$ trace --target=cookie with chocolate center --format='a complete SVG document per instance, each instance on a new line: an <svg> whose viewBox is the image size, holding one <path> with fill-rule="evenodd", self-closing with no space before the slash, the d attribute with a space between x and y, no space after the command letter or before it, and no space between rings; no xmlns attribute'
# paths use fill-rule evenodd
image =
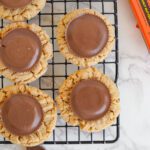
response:
<svg viewBox="0 0 150 150"><path fill-rule="evenodd" d="M6 19L12 21L22 21L29 20L37 15L44 7L46 3L46 0L0 0L0 18L2 19Z"/></svg>
<svg viewBox="0 0 150 150"><path fill-rule="evenodd" d="M45 73L47 69L48 64L48 60L52 58L53 55L52 50L52 45L51 45L49 37L46 32L42 30L42 28L34 24L28 24L21 22L16 22L18 23L13 23L8 25L0 31L1 32L0 37L0 74L4 76L12 81L16 83L20 83L24 84L29 83L35 80Z"/></svg>
<svg viewBox="0 0 150 150"><path fill-rule="evenodd" d="M114 82L105 75L100 72L95 68L86 68L88 69L83 69L76 72L68 77L63 83L59 90L59 95L56 99L59 108L61 113L62 118L69 124L75 126L79 126L81 130L83 130L89 132L93 132L100 131L106 128L114 123L120 112L119 92Z"/></svg>
<svg viewBox="0 0 150 150"><path fill-rule="evenodd" d="M47 140L52 133L56 123L57 115L57 110L53 100L46 94L40 90L33 87L28 86L24 85L12 85L14 86L9 86L4 88L0 90L0 98L1 96L0 103L0 134L6 138L8 140L15 144L19 144L24 146L29 147L35 146L40 144Z"/></svg>
<svg viewBox="0 0 150 150"><path fill-rule="evenodd" d="M98 63L99 62L103 61L108 55L111 52L115 39L112 26L108 19L103 15L91 9L78 9L80 10L75 10L65 15L60 21L57 28L57 40L60 52L64 55L66 59L70 61L70 62L79 66L87 67Z"/></svg>

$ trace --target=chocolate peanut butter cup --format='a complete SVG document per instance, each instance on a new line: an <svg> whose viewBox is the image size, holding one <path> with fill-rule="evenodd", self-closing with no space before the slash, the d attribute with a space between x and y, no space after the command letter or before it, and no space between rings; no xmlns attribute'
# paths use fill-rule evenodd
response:
<svg viewBox="0 0 150 150"><path fill-rule="evenodd" d="M4 75L7 78L13 81L13 82L25 84L25 83L29 83L35 80L46 72L48 63L48 60L53 57L52 50L52 46L50 42L49 36L47 35L45 31L42 30L42 28L34 24L29 25L29 24L18 22L17 23L13 23L8 25L4 28L2 30L0 36L0 74Z"/></svg>
<svg viewBox="0 0 150 150"><path fill-rule="evenodd" d="M110 106L110 104L111 100L109 92L107 88L104 84L99 81L95 79L85 79L87 80L83 80L78 83L77 84L72 90L71 97L71 106L72 110L80 119L92 121L90 120L96 120L102 118L107 112Z"/></svg>
<svg viewBox="0 0 150 150"><path fill-rule="evenodd" d="M57 111L55 105L53 101L48 95L36 88L24 85L13 85L0 90L0 95L1 99L0 100L1 108L0 106L1 111L0 128L0 134L6 138L8 140L15 144L20 144L27 147L30 147L38 145L42 143L51 135L56 123L57 113Z"/></svg>
<svg viewBox="0 0 150 150"><path fill-rule="evenodd" d="M120 111L119 94L118 90L114 82L105 75L100 72L95 68L88 68L86 69L80 70L71 75L66 79L62 85L59 90L59 95L56 99L59 108L61 113L61 115L66 122L71 125L75 126L79 125L82 131L83 130L89 132L93 132L100 131L104 129L114 123Z"/></svg>
<svg viewBox="0 0 150 150"><path fill-rule="evenodd" d="M16 0L0 0L0 1L4 6L8 8L15 9L24 7L30 3L31 3L32 0L18 0L20 1Z"/></svg>
<svg viewBox="0 0 150 150"><path fill-rule="evenodd" d="M34 147L29 147L25 150L45 150L45 148L41 146L38 146Z"/></svg>
<svg viewBox="0 0 150 150"><path fill-rule="evenodd" d="M108 30L107 26L103 20L97 16L96 16L92 14L84 14L75 18L69 23L67 28L66 31L66 40L70 51L72 52L79 57L84 58L90 58L98 54L103 49L106 44L108 40Z"/></svg>
<svg viewBox="0 0 150 150"><path fill-rule="evenodd" d="M0 18L9 20L14 21L21 21L28 20L32 18L38 14L44 7L46 3L46 0L0 0Z"/></svg>
<svg viewBox="0 0 150 150"><path fill-rule="evenodd" d="M64 16L60 21L58 25L57 32L57 40L59 47L60 51L66 58L68 60L74 64L85 67L93 65L105 59L112 49L115 40L113 32L113 28L106 17L93 10L89 9L80 9L71 12Z"/></svg>
<svg viewBox="0 0 150 150"><path fill-rule="evenodd" d="M1 41L0 58L3 62L5 66L6 66L14 71L19 72L23 72L32 70L32 68L36 65L39 60L41 56L41 42L39 38L35 33L28 29L24 28L17 28L19 29L15 29L9 32L3 37Z"/></svg>
<svg viewBox="0 0 150 150"><path fill-rule="evenodd" d="M36 131L40 127L43 120L43 111L41 106L36 99L28 95L20 94L15 94L17 95L13 95L8 99L7 99L2 108L2 118L4 125L8 131L15 135L22 136L28 135L31 134Z"/></svg>

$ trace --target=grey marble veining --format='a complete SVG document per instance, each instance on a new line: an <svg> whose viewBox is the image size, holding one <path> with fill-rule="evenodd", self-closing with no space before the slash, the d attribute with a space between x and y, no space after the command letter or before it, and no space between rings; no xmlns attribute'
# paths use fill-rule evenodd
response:
<svg viewBox="0 0 150 150"><path fill-rule="evenodd" d="M118 86L120 91L121 101L121 123L120 131L121 129L120 138L115 144L103 145L54 145L46 146L48 150L88 150L86 149L95 150L150 150L150 141L149 143L150 135L150 111L149 107L150 101L150 93L149 89L150 85L150 55L148 52L144 42L140 33L136 27L136 22L129 6L128 1L122 0L118 0L118 6L119 14L118 12L119 20L119 48L120 53L119 72L120 76L119 77ZM19 146L11 145L4 146L0 145L0 150L18 150L22 149ZM51 86L50 79L49 82L43 81L43 86ZM56 56L59 58L58 61L63 61L63 56ZM109 74L111 74L113 79L113 71L109 68ZM68 9L75 8L75 6L69 6ZM58 87L61 81L56 83L56 87ZM72 135L75 135L75 130L71 131ZM61 7L60 9L58 5L58 11L61 11ZM32 85L38 86L36 82ZM63 123L62 119L58 120ZM57 72L58 75L62 72ZM59 134L63 133L61 130ZM72 136L74 140L75 136ZM51 69L50 67L48 73ZM48 32L51 33L51 31ZM76 68L73 69L76 70Z"/></svg>

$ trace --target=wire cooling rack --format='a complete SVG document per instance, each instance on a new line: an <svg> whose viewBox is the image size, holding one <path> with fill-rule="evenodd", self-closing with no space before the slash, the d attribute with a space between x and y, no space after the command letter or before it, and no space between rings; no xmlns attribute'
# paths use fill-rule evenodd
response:
<svg viewBox="0 0 150 150"><path fill-rule="evenodd" d="M55 98L58 93L58 87L66 77L78 69L78 67L70 63L66 60L64 58L59 52L58 47L56 41L55 31L56 31L57 24L60 18L67 13L75 9L84 8L90 8L94 9L107 16L111 22L115 30L115 35L116 39L114 47L110 55L102 62L95 66L114 80L115 84L117 82L118 74L118 30L117 7L117 0L47 0L46 6L42 12L33 19L27 22L30 23L35 23L42 27L45 31L46 30L50 37L53 45L54 55L53 59L49 62L48 69L45 75L44 75L39 79L31 84L30 85L34 86L44 91L50 95L55 99ZM60 113L58 113L58 119L56 127L51 138L46 141L45 144L91 144L95 143L100 144L109 143L113 143L118 140L119 136L119 118L113 125L106 129L100 132L96 133L87 133L80 131L80 127L73 127L66 124L61 118ZM1 88L11 84L8 80L1 76L0 79L0 84ZM10 144L10 142L1 137L0 140L0 144ZM0 27L2 28L9 22L0 19Z"/></svg>

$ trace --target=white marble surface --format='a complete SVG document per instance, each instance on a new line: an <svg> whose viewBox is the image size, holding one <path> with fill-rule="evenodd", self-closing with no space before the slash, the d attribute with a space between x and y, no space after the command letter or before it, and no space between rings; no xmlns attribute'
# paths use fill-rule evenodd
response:
<svg viewBox="0 0 150 150"><path fill-rule="evenodd" d="M119 32L120 64L119 74L120 73L118 84L120 90L121 100L121 128L120 139L115 144L105 145L53 145L47 146L47 150L88 150L86 149L95 150L150 150L150 141L149 143L150 135L150 108L149 110L150 98L149 100L150 94L149 90L150 84L150 56L140 33L136 27L136 22L133 16L131 11L127 0L118 0L119 18ZM13 145L2 146L1 144L0 150L20 150L20 147Z"/></svg>

